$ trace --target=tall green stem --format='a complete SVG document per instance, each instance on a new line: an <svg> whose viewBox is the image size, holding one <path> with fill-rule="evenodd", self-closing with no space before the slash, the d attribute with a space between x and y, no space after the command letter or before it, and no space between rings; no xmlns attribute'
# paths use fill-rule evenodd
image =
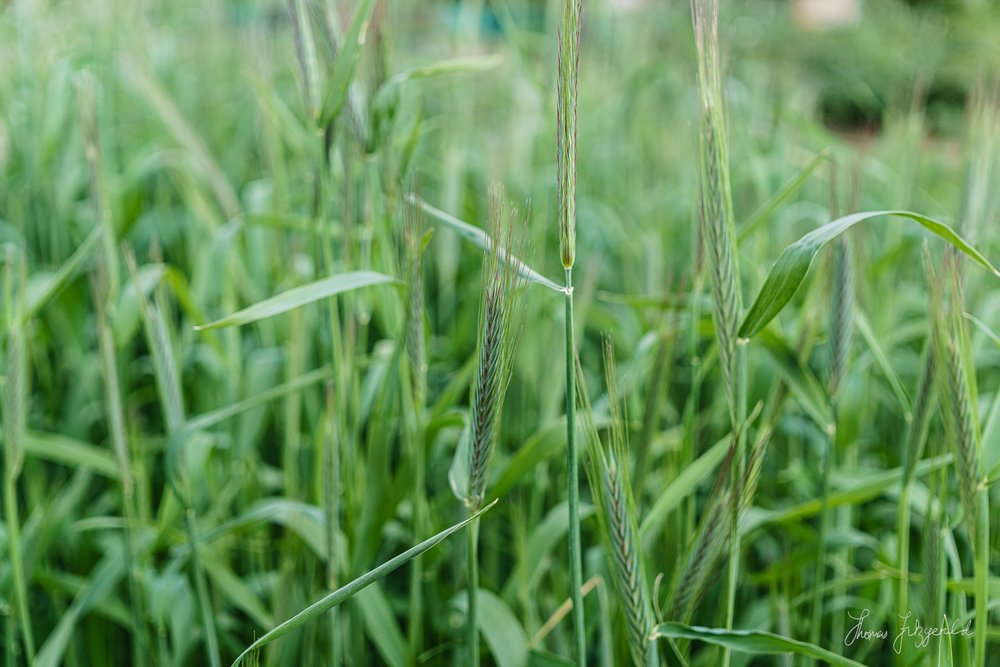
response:
<svg viewBox="0 0 1000 667"><path fill-rule="evenodd" d="M568 483L567 495L569 514L569 546L574 644L577 664L581 666L586 665L585 622L582 598L582 555L579 520L579 462L576 439L575 350L573 303L572 268L566 268L565 316L566 330L566 392L567 456L567 469Z"/></svg>
<svg viewBox="0 0 1000 667"><path fill-rule="evenodd" d="M829 497L831 488L830 473L834 460L834 451L836 444L836 414L834 411L834 423L828 433L823 456L821 479L821 505L817 538L817 543L811 597L813 603L810 624L810 642L818 645L820 638L823 601L823 594L822 585L824 578L826 551L826 541L830 519Z"/></svg>
<svg viewBox="0 0 1000 667"><path fill-rule="evenodd" d="M984 481L979 487L977 492L978 500L978 507L975 542L975 569L974 573L975 581L975 661L976 667L985 667L987 634L988 630L989 575L989 490Z"/></svg>
<svg viewBox="0 0 1000 667"><path fill-rule="evenodd" d="M908 605L909 581L910 512L909 504L912 486L912 479L906 479L902 485L899 500L897 528L898 550L898 562L899 576L897 596L896 633L900 632L901 618L907 613ZM896 659L896 665L906 665L907 642L902 642L902 648Z"/></svg>
<svg viewBox="0 0 1000 667"><path fill-rule="evenodd" d="M746 398L747 369L746 362L746 344L737 344L735 351L735 381L736 387L735 398L736 417L733 427L736 439L734 459L731 468L731 497L729 555L727 574L726 603L726 629L732 629L734 622L736 592L739 574L741 541L739 531L739 523L742 494L735 491L741 488L744 475L745 456ZM722 652L722 664L728 667L730 659L730 648L724 648Z"/></svg>
<svg viewBox="0 0 1000 667"><path fill-rule="evenodd" d="M466 625L468 654L467 663L470 667L479 667L480 661L480 656L478 622L478 591L479 583L478 560L478 546L479 520L477 519L469 524L467 531L467 579L468 601Z"/></svg>

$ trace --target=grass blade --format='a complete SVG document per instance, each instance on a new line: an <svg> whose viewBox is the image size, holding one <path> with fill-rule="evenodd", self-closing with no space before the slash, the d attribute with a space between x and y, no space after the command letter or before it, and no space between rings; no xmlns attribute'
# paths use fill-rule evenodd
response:
<svg viewBox="0 0 1000 667"><path fill-rule="evenodd" d="M247 647L232 664L237 666L251 653L315 619L323 615L326 611L348 599L374 582L382 578L420 554L430 549L491 509L499 501L495 500L478 512L364 574L342 587L337 589L271 630Z"/></svg>
<svg viewBox="0 0 1000 667"><path fill-rule="evenodd" d="M411 195L408 199L411 204L417 206L437 220L447 225L465 239L484 249L489 250L491 246L490 238L483 230L461 220L435 207L418 197ZM565 291L564 286L558 284L542 275L530 267L522 260L508 252L504 252L510 263L514 265L518 273L527 280L544 286L561 293Z"/></svg>
<svg viewBox="0 0 1000 667"><path fill-rule="evenodd" d="M356 271L336 275L293 288L220 319L204 325L196 326L195 329L200 331L232 326L240 326L280 314L301 306L341 293L373 285L399 283L395 279L380 273L369 271Z"/></svg>
<svg viewBox="0 0 1000 667"><path fill-rule="evenodd" d="M326 128L336 119L348 98L350 87L355 75L374 7L374 0L362 0L358 5L329 78L319 117L319 127Z"/></svg>
<svg viewBox="0 0 1000 667"><path fill-rule="evenodd" d="M670 622L655 626L653 638L664 638L698 640L727 648L734 651L762 655L781 655L794 654L823 661L836 667L864 667L861 663L838 655L817 646L768 632L758 631L725 630L687 625L674 622Z"/></svg>

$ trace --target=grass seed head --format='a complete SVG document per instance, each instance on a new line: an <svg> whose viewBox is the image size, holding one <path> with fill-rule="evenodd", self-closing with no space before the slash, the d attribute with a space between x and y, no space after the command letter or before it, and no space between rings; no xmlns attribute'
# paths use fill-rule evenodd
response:
<svg viewBox="0 0 1000 667"><path fill-rule="evenodd" d="M471 423L469 433L468 492L464 501L473 510L481 507L485 491L488 469L498 435L498 425L507 388L512 374L514 355L523 320L523 297L525 282L510 256L523 256L526 229L523 223L515 222L517 211L506 211L501 188L495 186L491 191L491 198L488 234L490 241L484 254L477 348L477 361L471 408Z"/></svg>

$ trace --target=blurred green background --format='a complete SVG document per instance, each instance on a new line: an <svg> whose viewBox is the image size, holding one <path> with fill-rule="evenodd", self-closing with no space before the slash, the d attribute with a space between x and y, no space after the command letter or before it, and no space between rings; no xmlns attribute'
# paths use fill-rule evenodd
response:
<svg viewBox="0 0 1000 667"><path fill-rule="evenodd" d="M371 269L404 279L400 250L402 197L412 187L429 203L476 226L485 227L488 185L496 179L528 218L528 262L549 278L561 276L556 225L555 66L558 2L379 2L347 109L325 139L313 130L287 4L267 1L7 0L0 5L0 236L8 285L20 284L31 315L22 321L5 309L5 327L26 327L30 383L24 464L16 483L32 629L46 665L130 664L132 596L143 597L152 665L206 664L204 622L188 565L192 538L171 484L187 485L224 662L268 629L326 592L322 457L329 432L325 379L335 384L333 420L342 447L337 575L345 582L414 544L399 369L406 306L394 287L375 287L338 300L343 331L336 332L319 305L242 328L197 332L193 327L338 270ZM758 286L782 247L830 217L826 152L837 165L842 210L910 209L950 221L962 219L969 183L981 178L983 222L971 235L987 257L1000 257L996 231L996 94L1000 69L1000 9L985 0L862 0L848 22L820 26L804 2L749 0L723 3L722 30L736 219L754 223L740 250L744 284ZM579 104L577 319L586 374L598 388L601 330L613 332L633 419L649 419L649 471L636 495L642 512L675 477L694 350L711 358L711 321L688 322L671 304L690 294L695 266L698 165L696 68L688 2L585 0ZM523 655L569 654L568 621L537 635L565 598L562 424L562 302L533 285L490 488L504 500L482 523L482 587L495 595L494 621ZM893 378L914 391L927 307L920 233L889 222L857 234L859 305L880 348L858 338L844 400L845 466L835 484L849 484L900 465L897 443L906 418L895 401ZM466 408L476 329L481 251L427 218L433 232L424 258L428 352L427 496L434 533L464 516L446 478ZM748 560L737 623L803 634L796 608L812 581L797 549L811 534L811 514L760 527ZM409 590L404 568L344 609L340 636L345 664L406 664ZM103 301L114 345L127 443L134 459L141 591L129 593L119 538L124 519L100 358L95 300ZM759 509L793 508L817 495L817 429L791 401L760 483ZM427 553L421 662L460 665L462 548L458 540ZM842 515L854 575L891 561L894 501L889 491ZM704 481L670 522L646 547L646 562L669 582L711 481ZM587 602L595 665L627 660L614 600L603 588ZM327 665L330 638L308 626L261 656L263 665ZM726 433L726 410L716 370L700 392L698 453ZM9 558L0 561L0 598L5 664L23 664ZM984 416L1000 381L1000 351L986 333L972 329ZM968 309L996 332L1000 322L997 291L979 275L970 278ZM825 277L814 280L782 323L790 340L829 295ZM837 604L871 603L890 624L889 580L875 577ZM328 9L346 29L353 3L305 1L308 20L320 26ZM763 397L781 371L762 354L751 378L751 396ZM586 576L605 573L595 525L585 524ZM317 28L314 52L323 74L336 62L328 35ZM867 644L852 654L864 664L891 664L889 647ZM820 374L827 362L826 338L820 332L805 364ZM316 167L325 140L335 156L325 190ZM165 337L173 368L158 367L151 340ZM802 183L777 203L772 196L799 174ZM164 328L152 333L142 311L150 305ZM652 377L657 358L665 358L666 379ZM977 116L973 98L995 111Z"/></svg>

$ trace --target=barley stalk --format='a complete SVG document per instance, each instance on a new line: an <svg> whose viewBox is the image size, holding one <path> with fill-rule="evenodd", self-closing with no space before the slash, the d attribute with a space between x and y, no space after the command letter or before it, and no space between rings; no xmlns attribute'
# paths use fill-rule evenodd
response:
<svg viewBox="0 0 1000 667"><path fill-rule="evenodd" d="M476 371L472 391L469 427L466 432L468 482L463 499L470 513L476 513L482 506L489 469L499 432L499 422L508 385L512 376L515 351L523 320L523 298L525 279L509 260L509 255L523 256L525 229L520 223L515 223L516 210L507 215L501 189L495 186L491 189L488 234L491 241L483 255L482 286L478 327ZM468 571L468 612L466 621L468 654L467 664L479 665L479 639L477 623L478 567L478 519L470 525L468 533L467 567Z"/></svg>
<svg viewBox="0 0 1000 667"><path fill-rule="evenodd" d="M735 488L743 476L744 452L743 423L746 417L746 349L737 336L742 305L728 159L728 141L721 81L721 61L718 30L719 0L691 0L698 69L700 148L700 206L704 242L707 248L713 295L713 317L732 430L736 437L733 443L734 452L730 460L730 486ZM729 510L729 548L726 587L726 629L732 629L739 568L740 543L737 523L739 510L734 504ZM728 648L722 648L722 665L728 667L730 654ZM737 502L735 493L730 502Z"/></svg>
<svg viewBox="0 0 1000 667"><path fill-rule="evenodd" d="M404 227L403 231L404 263L407 280L407 307L405 340L408 360L408 376L411 392L411 405L409 425L413 466L413 532L416 539L423 539L428 530L426 478L426 455L423 422L426 397L426 359L424 335L424 299L422 275L422 246L424 239L421 212L413 205L405 204L403 209ZM411 569L408 634L411 665L415 664L423 647L423 555L414 559Z"/></svg>
<svg viewBox="0 0 1000 667"><path fill-rule="evenodd" d="M569 511L569 549L570 595L572 602L573 644L576 663L581 667L586 664L585 621L581 589L583 585L582 564L582 552L579 521L579 466L576 437L575 411L576 407L574 317L572 268L575 262L576 189L577 173L577 112L579 49L582 21L582 0L563 0L557 63L557 198L561 262L565 270L565 393L567 444L567 500Z"/></svg>
<svg viewBox="0 0 1000 667"><path fill-rule="evenodd" d="M606 552L626 621L629 650L636 667L649 667L660 664L655 644L649 640L654 623L647 585L643 571L636 516L636 508L629 472L627 422L618 393L613 348L610 337L606 336L603 343L606 383L612 423L610 445L603 444L592 419L592 412L583 382L582 371L578 370L580 389L580 401L588 438L587 474L593 494L598 500L598 515L604 538Z"/></svg>

